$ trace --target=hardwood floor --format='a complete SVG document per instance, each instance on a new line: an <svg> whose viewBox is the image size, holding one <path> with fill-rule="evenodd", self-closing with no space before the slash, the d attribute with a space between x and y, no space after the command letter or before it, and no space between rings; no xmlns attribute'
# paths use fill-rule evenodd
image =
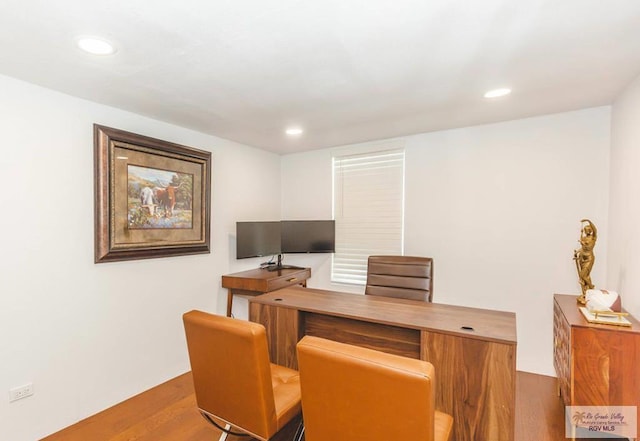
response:
<svg viewBox="0 0 640 441"><path fill-rule="evenodd" d="M197 411L190 373L186 373L60 431L45 438L41 441L213 441L218 439L220 432L204 420ZM515 441L559 441L566 440L564 430L563 404L557 395L555 378L518 371L517 376ZM284 431L278 438L282 440L292 438L295 429L293 425ZM229 436L228 441L246 440L248 438Z"/></svg>
<svg viewBox="0 0 640 441"><path fill-rule="evenodd" d="M556 378L518 371L516 383L516 409L515 432L515 441L556 441L565 440L564 411L564 405L561 399L557 394Z"/></svg>

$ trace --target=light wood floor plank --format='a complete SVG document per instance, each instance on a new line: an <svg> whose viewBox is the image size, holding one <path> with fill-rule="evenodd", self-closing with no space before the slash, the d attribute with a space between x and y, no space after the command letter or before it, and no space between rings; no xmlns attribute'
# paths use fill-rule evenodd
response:
<svg viewBox="0 0 640 441"><path fill-rule="evenodd" d="M43 441L215 441L220 435L220 431L213 427L202 418L196 409L195 397L190 373L186 373L47 437ZM517 372L516 408L516 441L558 441L567 440L564 436L564 407L556 391L556 378L522 372ZM282 440L292 438L295 428L295 422L277 437ZM248 440L247 438L229 436L228 441Z"/></svg>

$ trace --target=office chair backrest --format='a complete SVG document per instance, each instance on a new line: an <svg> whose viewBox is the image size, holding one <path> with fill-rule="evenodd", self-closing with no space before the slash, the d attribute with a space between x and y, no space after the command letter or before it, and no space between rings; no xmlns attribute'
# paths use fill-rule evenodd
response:
<svg viewBox="0 0 640 441"><path fill-rule="evenodd" d="M365 441L413 440L432 441L436 438L433 382L434 368L430 363L306 335L297 345L306 441ZM439 419L444 418L444 427L439 420L438 440L447 439L451 428L451 417L439 413Z"/></svg>
<svg viewBox="0 0 640 441"><path fill-rule="evenodd" d="M392 297L404 298L431 302L433 290L433 259L426 257L400 256L370 256L368 260L367 279L365 294Z"/></svg>
<svg viewBox="0 0 640 441"><path fill-rule="evenodd" d="M265 328L259 324L211 314L200 311L190 311L183 316L197 402L199 409L228 423L262 439L268 439L277 431L276 414L267 341Z"/></svg>

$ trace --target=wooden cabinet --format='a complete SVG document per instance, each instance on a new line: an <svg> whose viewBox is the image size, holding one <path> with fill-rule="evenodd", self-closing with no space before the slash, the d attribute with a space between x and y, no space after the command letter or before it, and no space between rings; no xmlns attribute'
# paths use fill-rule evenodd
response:
<svg viewBox="0 0 640 441"><path fill-rule="evenodd" d="M640 323L631 316L627 317L632 323L632 327L623 327L608 325L591 324L586 321L579 310L576 300L577 296L555 294L554 299L554 365L558 379L559 391L566 405L617 405L638 406L638 422L640 418Z"/></svg>
<svg viewBox="0 0 640 441"><path fill-rule="evenodd" d="M295 286L297 285L305 287L307 279L311 277L311 268L288 268L272 271L265 269L258 268L250 270L222 276L222 287L228 288L227 311L227 317L231 316L233 296L236 295L255 296L290 286Z"/></svg>

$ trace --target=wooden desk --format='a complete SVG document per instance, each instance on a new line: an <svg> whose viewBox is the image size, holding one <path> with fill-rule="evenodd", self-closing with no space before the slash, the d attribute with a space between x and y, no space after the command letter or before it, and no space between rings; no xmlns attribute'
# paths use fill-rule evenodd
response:
<svg viewBox="0 0 640 441"><path fill-rule="evenodd" d="M436 409L452 414L454 420L454 439L458 441L477 441L482 440L501 441L514 439L516 361L516 325L514 313L478 309L375 296L368 296L313 289L303 289L291 287L249 299L249 320L265 325L267 331L272 361L297 369L295 345L305 335L312 335L428 361L434 365L436 376Z"/></svg>
<svg viewBox="0 0 640 441"><path fill-rule="evenodd" d="M311 277L311 272L310 268L291 269L285 269L274 271L269 271L265 269L258 268L250 270L222 276L222 287L228 288L227 311L227 317L231 317L233 295L255 296L259 295L286 287L296 285L306 287L306 280Z"/></svg>

